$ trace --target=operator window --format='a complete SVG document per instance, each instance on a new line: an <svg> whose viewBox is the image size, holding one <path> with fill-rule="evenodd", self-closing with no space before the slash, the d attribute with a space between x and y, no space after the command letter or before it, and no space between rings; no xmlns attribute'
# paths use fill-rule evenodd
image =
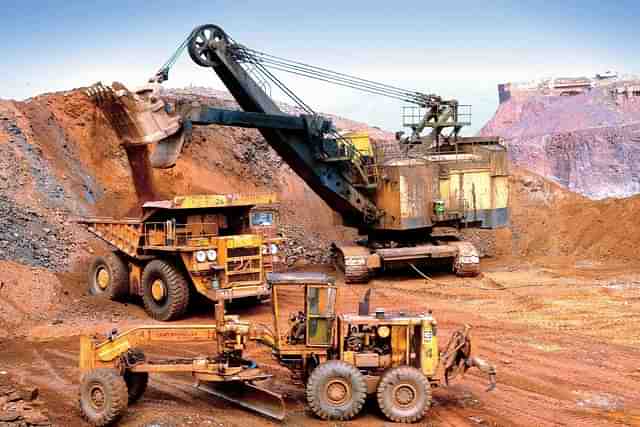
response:
<svg viewBox="0 0 640 427"><path fill-rule="evenodd" d="M335 289L322 287L309 287L307 291L307 296L308 330L307 337L308 345L326 346L331 344L331 321L334 316L335 309L334 305L335 301Z"/></svg>
<svg viewBox="0 0 640 427"><path fill-rule="evenodd" d="M251 224L254 226L272 226L274 221L274 214L271 212L253 212L251 218Z"/></svg>

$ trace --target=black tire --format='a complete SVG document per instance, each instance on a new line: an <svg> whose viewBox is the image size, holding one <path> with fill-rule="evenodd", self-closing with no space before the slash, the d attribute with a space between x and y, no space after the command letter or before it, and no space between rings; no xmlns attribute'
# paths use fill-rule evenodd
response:
<svg viewBox="0 0 640 427"><path fill-rule="evenodd" d="M91 425L100 427L114 424L123 416L127 409L128 403L127 387L124 378L118 374L117 370L106 368L98 368L88 372L82 377L80 389L80 410L84 419L88 421Z"/></svg>
<svg viewBox="0 0 640 427"><path fill-rule="evenodd" d="M141 280L143 288L143 303L146 311L154 319L162 321L167 321L176 319L185 313L189 303L190 290L187 282L181 272L170 263L168 261L155 259L148 263L144 269ZM152 293L152 286L157 280L161 281L164 291L163 297L159 299L155 298Z"/></svg>
<svg viewBox="0 0 640 427"><path fill-rule="evenodd" d="M364 377L360 371L353 366L342 361L332 360L321 364L312 371L306 386L306 397L311 410L319 417L326 420L349 420L355 417L362 410L367 394L367 387ZM330 393L332 388L334 392Z"/></svg>
<svg viewBox="0 0 640 427"><path fill-rule="evenodd" d="M124 379L127 386L128 396L128 404L130 405L134 403L140 399L146 390L148 383L149 377L148 373L144 372L131 372L127 371L124 375Z"/></svg>
<svg viewBox="0 0 640 427"><path fill-rule="evenodd" d="M401 366L390 369L384 373L378 385L377 394L377 399L380 409L388 419L394 422L411 423L421 420L424 417L432 402L430 385L428 380L418 369L408 366Z"/></svg>
<svg viewBox="0 0 640 427"><path fill-rule="evenodd" d="M90 294L107 298L113 300L117 300L122 299L129 294L129 272L127 262L123 257L114 252L103 257L99 256L94 259L90 266L88 273L88 289ZM100 282L99 277L104 276L108 283Z"/></svg>

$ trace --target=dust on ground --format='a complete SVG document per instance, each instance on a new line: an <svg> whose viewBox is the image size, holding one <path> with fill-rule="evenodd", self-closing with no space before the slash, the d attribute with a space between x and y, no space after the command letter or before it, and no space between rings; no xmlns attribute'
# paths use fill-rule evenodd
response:
<svg viewBox="0 0 640 427"><path fill-rule="evenodd" d="M387 275L371 282L372 306L421 312L433 309L443 341L455 329L466 323L472 324L476 345L474 352L497 364L499 388L491 393L484 393L487 379L471 370L462 381L434 392L434 406L422 425L443 426L471 426L640 425L640 370L636 362L640 346L638 302L640 298L640 266L579 263L569 268L548 263L534 264L491 262L485 264L483 278L465 279L442 273L432 275L430 280ZM79 379L78 330L107 332L115 326L120 329L151 322L136 303L126 305L105 302L100 311L117 317L117 323L103 318L86 318L81 308L60 323L36 326L28 339L1 342L0 369L10 372L21 381L28 381L39 388L55 425L83 426L76 403ZM149 389L140 402L130 407L121 425L136 426L161 420L168 425L209 425L240 426L250 420L255 425L273 425L271 421L211 397L191 387L192 379L184 376L156 375L151 377ZM285 394L288 414L284 425L326 425L305 409L303 388L288 378L286 370L277 366L267 349L252 346L248 355L278 374L270 387ZM229 310L252 322L271 323L271 309L268 304L256 305L236 303ZM339 280L339 311L354 311L367 286L345 285ZM351 425L385 425L385 420L371 401ZM202 307L180 324L211 322L210 307ZM188 356L207 354L215 346L187 345L174 352ZM157 348L152 353L167 356L176 354ZM297 307L285 307L285 312Z"/></svg>

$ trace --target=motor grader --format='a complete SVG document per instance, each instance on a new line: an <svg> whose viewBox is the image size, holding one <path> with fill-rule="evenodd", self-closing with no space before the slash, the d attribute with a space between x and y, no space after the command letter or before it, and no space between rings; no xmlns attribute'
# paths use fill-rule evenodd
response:
<svg viewBox="0 0 640 427"><path fill-rule="evenodd" d="M255 341L269 347L275 360L305 384L307 404L316 416L330 420L350 420L360 413L368 395L374 395L384 415L395 422L414 422L423 418L432 404L431 390L476 367L490 377L490 391L495 385L495 370L489 363L471 355L472 343L468 324L454 333L443 350L438 347L438 324L430 312L422 314L389 313L377 308L372 314L369 308L370 290L364 295L357 313L336 315L337 286L327 275L320 273L269 273L268 280L270 284L273 310L273 328L240 320L238 316L225 315L223 299L215 306L215 323L195 325L164 325L142 326L123 332L114 331L104 337L82 336L80 350L81 387L80 408L83 415L92 425L105 426L117 421L131 404L141 397L147 385L149 373L191 373L195 380L195 387L264 415L281 420L285 417L284 399L267 389L263 382L271 376L254 362L243 357L248 341ZM210 342L215 352L198 357L179 357L155 359L145 353L145 346L170 346L178 352L184 343ZM299 303L292 312L282 312L285 303L288 308Z"/></svg>

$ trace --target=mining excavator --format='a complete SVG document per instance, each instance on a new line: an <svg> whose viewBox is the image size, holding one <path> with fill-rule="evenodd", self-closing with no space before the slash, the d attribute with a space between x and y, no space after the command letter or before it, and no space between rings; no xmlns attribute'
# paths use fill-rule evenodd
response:
<svg viewBox="0 0 640 427"><path fill-rule="evenodd" d="M336 314L338 289L332 278L322 273L269 273L273 313L273 326L254 324L224 313L224 297L215 307L215 322L210 324L141 326L121 332L114 330L105 336L82 336L80 344L80 409L84 418L94 426L105 426L117 422L130 405L142 396L147 386L150 373L173 374L192 374L197 389L277 420L283 420L286 415L283 396L268 390L269 371L243 355L249 341L266 345L279 365L286 367L295 379L304 384L307 404L316 416L330 420L350 420L360 413L368 395L374 395L382 412L390 421L413 422L421 420L432 405L432 389L446 384L472 367L478 368L490 377L489 391L496 386L496 373L493 366L472 354L471 326L467 325L454 333L442 351L438 344L438 325L431 312L419 314L401 312L389 313L379 308L370 310L371 290L367 291L359 304L357 313ZM211 343L211 352L197 357L153 357L152 352L178 352L187 343ZM282 312L284 304L294 311Z"/></svg>
<svg viewBox="0 0 640 427"><path fill-rule="evenodd" d="M470 109L454 100L420 92L407 90L275 56L249 48L235 41L218 25L203 25L194 29L147 86L134 93L119 85L90 87L87 92L101 105L128 147L143 147L156 143L146 164L160 168L173 167L193 125L218 125L257 128L278 155L342 218L344 225L356 228L363 239L356 243L334 243L333 248L338 266L344 270L346 282L366 282L373 272L398 266L433 264L450 264L456 274L463 276L479 274L479 252L475 246L461 237L461 229L465 227L495 228L508 223L508 160L505 146L496 138L462 137L459 132L470 123ZM331 120L316 113L279 79L272 71L281 71L388 97L411 104L403 109L403 125L412 130L408 136L397 132L396 140L368 145L367 150L360 149L347 137L337 132ZM243 111L223 109L192 103L164 104L160 83L167 80L170 68L185 48L196 65L214 70ZM269 85L273 85L289 96L297 106L294 114L283 112L281 106L268 95Z"/></svg>

